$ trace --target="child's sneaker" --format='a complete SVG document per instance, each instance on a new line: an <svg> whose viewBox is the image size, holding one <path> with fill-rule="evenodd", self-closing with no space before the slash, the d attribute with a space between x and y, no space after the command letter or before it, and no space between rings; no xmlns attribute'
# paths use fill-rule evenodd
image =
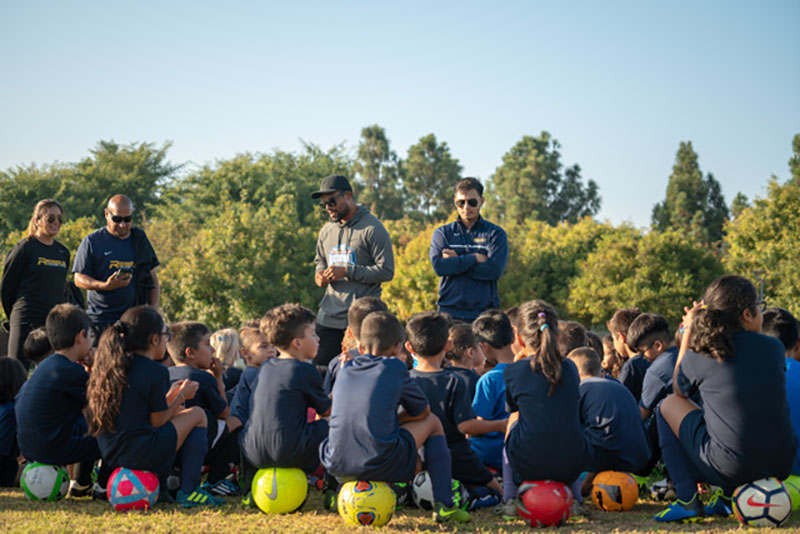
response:
<svg viewBox="0 0 800 534"><path fill-rule="evenodd" d="M92 485L88 484L84 486L80 485L76 480L71 480L69 486L67 497L73 498L84 497L89 496L92 489Z"/></svg>
<svg viewBox="0 0 800 534"><path fill-rule="evenodd" d="M500 503L500 495L495 491L485 486L477 486L479 487L472 488L469 493L469 501L467 510L474 510L486 507L493 507Z"/></svg>
<svg viewBox="0 0 800 534"><path fill-rule="evenodd" d="M713 516L730 517L733 513L731 498L726 496L720 487L712 495L704 509L706 516Z"/></svg>
<svg viewBox="0 0 800 534"><path fill-rule="evenodd" d="M219 506L225 503L222 500L215 498L199 486L188 495L179 489L178 491L176 500L179 505L185 508L189 508L199 506Z"/></svg>
<svg viewBox="0 0 800 534"><path fill-rule="evenodd" d="M222 479L214 484L204 484L203 488L211 494L216 496L227 497L235 496L240 494L240 487L226 479Z"/></svg>
<svg viewBox="0 0 800 534"><path fill-rule="evenodd" d="M257 506L252 495L252 491L248 491L242 498L241 501L242 506L253 509L257 508Z"/></svg>
<svg viewBox="0 0 800 534"><path fill-rule="evenodd" d="M466 522L470 521L470 515L467 511L462 509L455 505L448 508L439 502L435 502L433 517L437 523L442 523L451 521L460 522Z"/></svg>
<svg viewBox="0 0 800 534"><path fill-rule="evenodd" d="M677 499L664 510L652 517L659 522L691 522L700 520L705 516L705 511L698 495L695 493L691 500L687 502Z"/></svg>
<svg viewBox="0 0 800 534"><path fill-rule="evenodd" d="M497 504L494 509L494 514L498 516L502 519L507 521L514 519L518 516L517 509L517 499L509 499L511 500Z"/></svg>
<svg viewBox="0 0 800 534"><path fill-rule="evenodd" d="M96 482L93 485L91 495L93 500L107 501L107 490L101 486Z"/></svg>
<svg viewBox="0 0 800 534"><path fill-rule="evenodd" d="M338 491L331 489L326 489L323 494L323 505L326 510L336 513L338 510L337 500L338 498Z"/></svg>

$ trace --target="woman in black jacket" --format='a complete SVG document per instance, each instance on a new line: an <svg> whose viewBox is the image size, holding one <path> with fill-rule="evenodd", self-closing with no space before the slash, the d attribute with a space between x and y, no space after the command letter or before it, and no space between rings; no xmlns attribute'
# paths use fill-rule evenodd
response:
<svg viewBox="0 0 800 534"><path fill-rule="evenodd" d="M53 306L65 301L65 283L70 257L68 249L54 238L59 234L63 220L63 209L57 201L50 199L43 199L36 204L28 228L28 235L14 246L6 257L0 287L3 308L8 319L9 327L8 355L19 360L28 368L30 363L25 357L22 350L25 339L30 331L44 324L48 313Z"/></svg>

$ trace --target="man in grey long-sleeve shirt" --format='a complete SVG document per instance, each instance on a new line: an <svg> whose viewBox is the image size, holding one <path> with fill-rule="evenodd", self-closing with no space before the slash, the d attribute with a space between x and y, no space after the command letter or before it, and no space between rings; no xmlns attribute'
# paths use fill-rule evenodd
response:
<svg viewBox="0 0 800 534"><path fill-rule="evenodd" d="M320 199L320 206L326 210L330 218L318 235L315 260L315 284L326 289L317 317L316 332L320 339L318 352L314 362L317 366L327 366L331 359L341 352L341 344L347 325L347 312L353 300L366 296L381 297L381 283L390 281L394 274L394 261L391 241L388 233L380 221L363 206L356 204L351 185L345 176L331 175L323 179L320 189L311 195L313 199Z"/></svg>

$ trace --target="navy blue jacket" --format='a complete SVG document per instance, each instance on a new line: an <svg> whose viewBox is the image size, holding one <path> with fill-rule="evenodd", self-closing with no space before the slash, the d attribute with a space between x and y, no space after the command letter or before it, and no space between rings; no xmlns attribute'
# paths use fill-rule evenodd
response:
<svg viewBox="0 0 800 534"><path fill-rule="evenodd" d="M508 243L505 231L500 227L480 218L469 231L459 219L454 222L437 228L431 241L430 258L435 272L440 277L438 307L439 311L446 312L458 319L472 321L484 310L500 306L496 281L502 276L508 260ZM442 256L442 249L452 249L458 253L457 257L446 258ZM488 261L479 264L474 253L479 253L488 256Z"/></svg>

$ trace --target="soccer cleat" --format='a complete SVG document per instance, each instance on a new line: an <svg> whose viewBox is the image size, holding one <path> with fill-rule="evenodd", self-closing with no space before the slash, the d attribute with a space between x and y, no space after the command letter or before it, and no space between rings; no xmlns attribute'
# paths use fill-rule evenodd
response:
<svg viewBox="0 0 800 534"><path fill-rule="evenodd" d="M323 505L326 510L333 512L337 512L338 510L337 500L338 496L338 490L328 489L323 492Z"/></svg>
<svg viewBox="0 0 800 534"><path fill-rule="evenodd" d="M512 520L518 517L517 506L517 499L511 499L505 502L502 502L496 505L493 510L494 514L498 516L503 520L507 521Z"/></svg>
<svg viewBox="0 0 800 534"><path fill-rule="evenodd" d="M67 497L73 498L84 497L89 496L91 492L92 488L92 484L87 484L86 486L82 486L75 480L71 480L67 494Z"/></svg>
<svg viewBox="0 0 800 534"><path fill-rule="evenodd" d="M434 506L433 518L437 523L441 523L453 521L462 523L470 521L470 515L467 511L462 509L455 505L446 508L441 502L436 502Z"/></svg>
<svg viewBox="0 0 800 534"><path fill-rule="evenodd" d="M732 501L731 497L726 496L720 487L712 495L704 509L706 516L714 516L729 517L733 514Z"/></svg>
<svg viewBox="0 0 800 534"><path fill-rule="evenodd" d="M226 497L235 496L240 494L240 488L232 482L226 479L222 479L214 484L205 483L202 488L214 496Z"/></svg>
<svg viewBox="0 0 800 534"><path fill-rule="evenodd" d="M257 506L250 490L242 497L241 502L242 506L255 509Z"/></svg>
<svg viewBox="0 0 800 534"><path fill-rule="evenodd" d="M473 510L490 507L494 507L500 503L500 495L495 491L485 486L479 486L471 489L469 492L468 505L467 510Z"/></svg>
<svg viewBox="0 0 800 534"><path fill-rule="evenodd" d="M664 510L652 517L659 522L691 522L700 520L705 516L705 511L698 495L694 494L691 500L687 502L677 499Z"/></svg>
<svg viewBox="0 0 800 534"><path fill-rule="evenodd" d="M200 506L218 506L224 504L224 501L216 498L211 495L201 487L197 487L188 495L181 490L178 490L176 502L181 506L185 508L188 508Z"/></svg>

